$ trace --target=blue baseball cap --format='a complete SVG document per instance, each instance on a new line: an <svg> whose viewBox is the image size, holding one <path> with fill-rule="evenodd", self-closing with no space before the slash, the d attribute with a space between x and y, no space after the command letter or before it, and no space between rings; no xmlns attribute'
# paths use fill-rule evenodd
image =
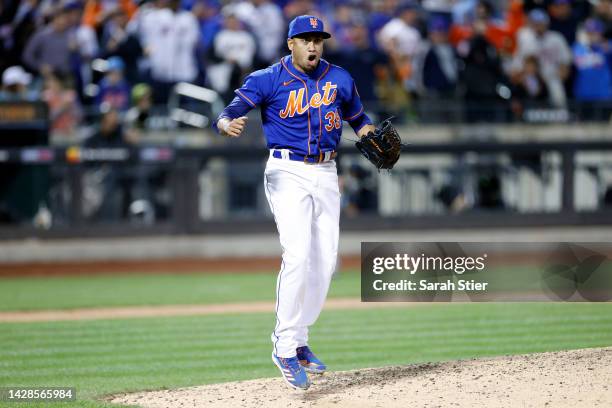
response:
<svg viewBox="0 0 612 408"><path fill-rule="evenodd" d="M594 18L590 18L585 22L584 27L586 31L586 32L593 33L603 33L604 29L604 27L601 21Z"/></svg>
<svg viewBox="0 0 612 408"><path fill-rule="evenodd" d="M448 30L448 25L445 19L440 17L434 17L429 21L428 26L428 31L433 32L447 32Z"/></svg>
<svg viewBox="0 0 612 408"><path fill-rule="evenodd" d="M302 34L311 33L319 33L322 37L326 39L332 37L328 32L324 31L324 25L322 20L315 16L309 15L302 15L297 17L296 17L291 21L289 25L288 38L292 38Z"/></svg>
<svg viewBox="0 0 612 408"><path fill-rule="evenodd" d="M549 24L550 19L549 18L548 14L544 11L540 9L533 9L528 15L529 20L535 23L540 24Z"/></svg>
<svg viewBox="0 0 612 408"><path fill-rule="evenodd" d="M107 60L107 71L123 71L124 67L124 63L122 59L120 57L115 56L111 57Z"/></svg>

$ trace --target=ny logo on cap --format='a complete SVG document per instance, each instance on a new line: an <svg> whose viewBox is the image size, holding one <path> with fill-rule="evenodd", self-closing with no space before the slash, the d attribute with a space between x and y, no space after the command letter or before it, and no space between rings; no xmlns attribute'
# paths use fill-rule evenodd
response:
<svg viewBox="0 0 612 408"><path fill-rule="evenodd" d="M318 26L318 22L317 18L311 17L310 20L310 24L312 27L313 28L317 28Z"/></svg>

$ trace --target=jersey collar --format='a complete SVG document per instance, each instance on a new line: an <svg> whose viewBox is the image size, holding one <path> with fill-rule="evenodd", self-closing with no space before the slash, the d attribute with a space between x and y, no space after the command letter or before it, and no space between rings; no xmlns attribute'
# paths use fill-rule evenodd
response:
<svg viewBox="0 0 612 408"><path fill-rule="evenodd" d="M316 69L311 73L307 74L300 71L295 68L292 62L291 54L282 58L283 63L289 72L301 78L306 79L319 79L324 73L329 65L329 62L321 58L319 63Z"/></svg>

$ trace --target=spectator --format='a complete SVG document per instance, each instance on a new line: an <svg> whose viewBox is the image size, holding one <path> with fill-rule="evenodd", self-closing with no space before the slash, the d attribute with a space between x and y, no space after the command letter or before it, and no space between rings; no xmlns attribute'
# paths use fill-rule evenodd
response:
<svg viewBox="0 0 612 408"><path fill-rule="evenodd" d="M576 68L576 75L574 83L574 95L576 100L581 103L580 110L581 119L608 119L612 100L612 41L603 37L604 26L598 19L588 19L583 26L586 33L586 43L575 43L573 47L574 64Z"/></svg>
<svg viewBox="0 0 612 408"><path fill-rule="evenodd" d="M465 89L464 98L468 122L492 121L503 119L505 106L499 96L498 89L505 80L500 59L495 46L486 39L484 31L485 27L480 25L481 31L477 31L468 44L469 51L464 60L462 78Z"/></svg>
<svg viewBox="0 0 612 408"><path fill-rule="evenodd" d="M424 53L424 58L421 71L422 75L422 84L427 94L436 97L445 99L453 96L455 91L458 75L457 56L453 48L449 42L448 30L446 21L439 18L434 18L429 25L429 42Z"/></svg>
<svg viewBox="0 0 612 408"><path fill-rule="evenodd" d="M224 96L224 100L231 100L233 97L233 89L239 87L241 75L252 67L256 49L256 44L251 34L244 30L240 21L231 8L224 8L224 27L215 38L214 43L214 55L220 61L208 67L207 71L208 79L212 88Z"/></svg>
<svg viewBox="0 0 612 408"><path fill-rule="evenodd" d="M223 18L220 14L220 4L218 0L199 0L194 3L192 11L199 22L200 32L200 43L203 48L204 52L208 52L212 47L213 41L217 34L223 27Z"/></svg>
<svg viewBox="0 0 612 408"><path fill-rule="evenodd" d="M330 40L331 47L326 43L326 48L335 48L333 49L344 48L352 48L353 46L351 34L351 27L356 16L355 11L350 3L346 0L341 0L343 1L336 2L331 23L331 31L333 34Z"/></svg>
<svg viewBox="0 0 612 408"><path fill-rule="evenodd" d="M91 62L98 53L99 49L96 32L89 26L82 24L83 7L79 1L70 1L64 5L67 14L70 36L76 44L75 51L73 54L74 60L73 62L74 66L76 85L80 99L83 100L86 86L92 83L92 79Z"/></svg>
<svg viewBox="0 0 612 408"><path fill-rule="evenodd" d="M450 45L448 37L448 26L445 18L438 16L431 20L428 26L428 40L425 44L421 53L415 64L415 74L419 86L420 96L418 107L420 120L425 122L452 121L460 120L454 114L460 112L454 100L456 93L456 86L458 78L458 57L454 48Z"/></svg>
<svg viewBox="0 0 612 408"><path fill-rule="evenodd" d="M8 8L3 10L0 5L0 13L2 16L0 19L0 50L3 49L2 56L0 63L0 70L13 65L23 65L22 57L22 53L29 39L36 30L36 23L38 15L38 0L26 0L18 2L12 2L13 9Z"/></svg>
<svg viewBox="0 0 612 408"><path fill-rule="evenodd" d="M107 147L127 147L128 145L124 137L123 129L121 124L119 112L108 105L101 105L101 111L102 115L100 121L100 125L95 134L85 140L85 146L94 148Z"/></svg>
<svg viewBox="0 0 612 408"><path fill-rule="evenodd" d="M198 74L198 67L195 57L196 48L200 35L198 23L194 15L189 11L179 9L180 2L176 0L169 0L163 8L151 10L146 18L142 21L144 38L141 38L141 43L149 60L151 68L151 76L153 81L154 97L156 103L166 103L172 88L177 82L194 82Z"/></svg>
<svg viewBox="0 0 612 408"><path fill-rule="evenodd" d="M111 57L107 62L107 68L105 77L101 81L99 85L99 91L95 101L99 108L104 104L115 110L122 112L126 111L129 106L129 94L130 90L128 84L123 77L124 64L120 57Z"/></svg>
<svg viewBox="0 0 612 408"><path fill-rule="evenodd" d="M548 93L546 84L540 73L540 69L537 56L531 55L525 57L522 70L512 77L512 99L511 104L514 117L519 120L523 119L523 114L526 109L533 107L545 107L548 100Z"/></svg>
<svg viewBox="0 0 612 408"><path fill-rule="evenodd" d="M49 108L49 116L51 123L51 131L55 136L64 137L69 137L74 135L81 117L81 111L77 94L74 88L71 77L52 72L45 75L44 82L43 99L47 104Z"/></svg>
<svg viewBox="0 0 612 408"><path fill-rule="evenodd" d="M258 65L263 66L267 66L275 62L279 57L281 48L285 39L286 28L282 12L279 6L268 0L251 0L252 5L250 13L241 20L246 22L254 34L258 44L257 53Z"/></svg>
<svg viewBox="0 0 612 408"><path fill-rule="evenodd" d="M235 14L231 10L227 10L224 22L224 29L220 31L214 41L214 51L217 56L226 61L235 62L244 71L249 70L252 66L256 48L256 44L251 34L243 28L242 24Z"/></svg>
<svg viewBox="0 0 612 408"><path fill-rule="evenodd" d="M85 7L83 18L83 24L95 29L100 28L105 23L109 16L111 14L115 12L117 8L121 9L130 19L135 14L137 7L132 0L87 0Z"/></svg>
<svg viewBox="0 0 612 408"><path fill-rule="evenodd" d="M364 22L351 23L349 36L353 45L350 49L342 48L332 53L326 53L328 60L347 69L352 75L356 86L360 93L360 97L367 109L384 108L381 106L377 106L378 98L376 89L380 81L382 75L382 71L385 70L388 63L388 59L384 53L371 46L368 28Z"/></svg>
<svg viewBox="0 0 612 408"><path fill-rule="evenodd" d="M378 37L380 46L386 51L390 58L393 70L403 83L405 88L413 92L416 88L413 76L413 60L420 51L421 37L419 32L416 28L418 18L417 7L416 3L406 3L397 11L397 17L393 19L382 28Z"/></svg>
<svg viewBox="0 0 612 408"><path fill-rule="evenodd" d="M421 36L416 27L418 19L417 3L407 3L400 7L395 18L388 22L380 31L378 39L380 44L385 51L389 53L397 53L400 55L411 58L419 51L419 44L421 40Z"/></svg>
<svg viewBox="0 0 612 408"><path fill-rule="evenodd" d="M557 107L564 107L566 103L566 96L564 84L570 74L571 51L563 36L557 32L549 31L549 17L545 12L539 9L534 9L529 14L529 25L518 31L518 48L512 66L513 75L522 70L525 58L530 55L536 55L538 58L542 77L546 80L549 95L552 104Z"/></svg>
<svg viewBox="0 0 612 408"><path fill-rule="evenodd" d="M36 101L40 98L37 92L28 88L32 81L32 76L28 73L20 66L12 66L5 70L2 76L2 89L0 92L0 101Z"/></svg>
<svg viewBox="0 0 612 408"><path fill-rule="evenodd" d="M373 9L369 16L369 29L370 43L378 47L377 39L379 31L390 21L394 18L398 5L399 0L384 0L380 2L374 2L372 5Z"/></svg>
<svg viewBox="0 0 612 408"><path fill-rule="evenodd" d="M57 8L51 18L51 22L38 30L31 38L26 47L23 56L23 60L28 67L38 73L45 75L56 72L64 76L72 74L71 58L77 50L77 44L75 38L69 28L68 10L64 8Z"/></svg>
<svg viewBox="0 0 612 408"><path fill-rule="evenodd" d="M550 29L562 34L568 44L574 44L576 37L577 28L582 16L578 15L577 10L573 9L572 4L570 0L552 0L551 4L549 5L548 10L550 17Z"/></svg>
<svg viewBox="0 0 612 408"><path fill-rule="evenodd" d="M127 16L129 22L127 26L128 32L136 34L141 44L144 44L145 39L153 35L147 31L156 25L147 22L156 12L164 7L165 3L160 0L156 0L154 1L148 1L140 2L140 5L135 13L130 18L130 15L124 12Z"/></svg>
<svg viewBox="0 0 612 408"><path fill-rule="evenodd" d="M102 39L102 49L100 55L102 58L119 57L126 64L124 69L125 77L129 84L134 84L141 80L141 76L139 68L139 62L142 55L142 49L136 33L129 31L128 26L129 20L127 15L122 9L116 9L115 13L111 15L107 25L105 27Z"/></svg>
<svg viewBox="0 0 612 408"><path fill-rule="evenodd" d="M64 5L67 15L69 28L72 32L77 44L77 49L81 58L81 63L89 63L98 53L98 42L96 32L89 26L82 24L83 9L81 3L77 1L70 1Z"/></svg>
<svg viewBox="0 0 612 408"><path fill-rule="evenodd" d="M452 24L459 26L468 26L473 19L474 15L474 10L478 3L476 0L456 0L453 5L452 10Z"/></svg>
<svg viewBox="0 0 612 408"><path fill-rule="evenodd" d="M450 33L450 40L453 45L459 48L460 52L464 57L469 51L466 47L469 41L474 35L476 31L483 32L488 42L494 45L501 56L511 55L515 51L516 45L515 37L517 32L524 23L524 18L520 0L512 0L509 4L508 12L505 21L494 18L494 10L492 4L486 0L482 0L477 3L473 17L464 24L455 24L451 26Z"/></svg>
<svg viewBox="0 0 612 408"><path fill-rule="evenodd" d="M422 0L422 5L424 9L427 13L430 20L435 19L441 19L446 25L446 27L449 27L452 21L452 11L454 0Z"/></svg>
<svg viewBox="0 0 612 408"><path fill-rule="evenodd" d="M128 111L125 118L126 136L127 139L134 143L140 141L144 132L151 127L149 123L151 113L151 109L153 105L152 92L151 87L143 82L134 86L131 93L132 106Z"/></svg>

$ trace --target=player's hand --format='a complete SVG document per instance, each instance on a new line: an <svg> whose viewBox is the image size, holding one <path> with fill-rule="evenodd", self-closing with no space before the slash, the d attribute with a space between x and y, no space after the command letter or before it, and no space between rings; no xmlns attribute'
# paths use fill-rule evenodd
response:
<svg viewBox="0 0 612 408"><path fill-rule="evenodd" d="M244 129L248 118L244 116L229 121L224 127L223 130L227 136L232 137L239 137Z"/></svg>

